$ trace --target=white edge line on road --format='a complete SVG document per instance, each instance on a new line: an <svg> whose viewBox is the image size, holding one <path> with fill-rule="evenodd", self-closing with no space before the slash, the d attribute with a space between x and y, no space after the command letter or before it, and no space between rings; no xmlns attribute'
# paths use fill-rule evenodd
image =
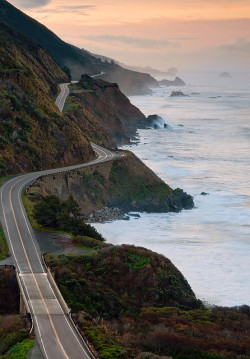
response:
<svg viewBox="0 0 250 359"><path fill-rule="evenodd" d="M41 333L39 325L35 314L33 314L34 320L36 321L37 327L41 341L44 352L47 359L49 359L48 355L46 351L45 347ZM34 313L34 308L26 286L24 281L21 275L20 279L21 278L24 288L25 286L26 291L29 301L30 304L32 308L32 312ZM32 273L27 273L30 274Z"/></svg>
<svg viewBox="0 0 250 359"><path fill-rule="evenodd" d="M4 218L6 228L8 236L8 241L10 244L14 258L16 263L15 263L17 267L19 272L20 272L20 268L18 264L18 263L13 246L11 240L10 236L9 229L6 218L6 216L3 203L3 190L7 184L8 183L12 181L11 179L10 181L5 183L1 188L1 200L2 210Z"/></svg>
<svg viewBox="0 0 250 359"><path fill-rule="evenodd" d="M4 209L2 196L4 187L5 187L7 183L9 184L12 180L10 181L5 183L3 187L2 185L1 192L1 202L4 219L8 235L9 239L10 247L11 245L12 252L14 256L17 268L18 268L18 272L20 273L20 269L18 263L13 246L11 241L10 238L9 230ZM36 317L37 316L33 315L35 320L37 324L38 331L41 339L41 341L46 358L48 359L48 357L43 341L40 330L39 325L36 319ZM30 304L32 308L33 313L34 313L34 309L32 304L26 287L24 283L23 281L23 283L25 288L29 299ZM15 179L16 178L12 179L15 180Z"/></svg>
<svg viewBox="0 0 250 359"><path fill-rule="evenodd" d="M18 191L18 195L19 205L21 209L22 214L26 225L31 239L37 255L39 263L41 267L43 274L44 272L44 270L40 256L37 250L37 248L34 239L32 235L26 218L24 213L23 206L21 204L21 192L25 184L21 185Z"/></svg>

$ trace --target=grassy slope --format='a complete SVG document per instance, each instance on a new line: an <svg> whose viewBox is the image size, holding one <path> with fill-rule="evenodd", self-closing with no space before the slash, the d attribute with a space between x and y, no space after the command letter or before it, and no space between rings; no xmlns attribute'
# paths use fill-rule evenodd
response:
<svg viewBox="0 0 250 359"><path fill-rule="evenodd" d="M92 150L86 138L80 129L63 117L55 105L52 99L58 92L58 83L67 81L67 77L45 50L32 40L3 24L0 24L0 39L1 43L0 54L0 148L0 176L10 173L27 171L76 163L87 160L93 156Z"/></svg>
<svg viewBox="0 0 250 359"><path fill-rule="evenodd" d="M182 275L173 265L169 260L164 257L143 248L137 248L125 245L120 247L109 246L97 251L95 255L82 257L52 256L46 255L47 262L55 271L55 278L59 280L59 287L64 297L74 312L84 310L95 315L99 314L103 317L115 318L119 318L124 312L128 311L135 315L140 312L141 308L150 306L153 304L160 307L170 305L175 305L184 308L196 308L201 306L200 302L196 300L195 296L187 282Z"/></svg>
<svg viewBox="0 0 250 359"><path fill-rule="evenodd" d="M2 260L8 256L9 255L9 251L5 235L2 227L0 223L0 260Z"/></svg>

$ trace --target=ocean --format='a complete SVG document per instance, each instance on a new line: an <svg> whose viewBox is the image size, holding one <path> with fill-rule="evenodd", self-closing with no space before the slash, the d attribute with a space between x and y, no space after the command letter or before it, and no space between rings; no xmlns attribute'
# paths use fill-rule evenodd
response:
<svg viewBox="0 0 250 359"><path fill-rule="evenodd" d="M194 197L195 208L177 213L142 213L139 219L131 217L130 221L119 221L94 225L112 244L127 243L145 247L168 257L184 275L198 298L209 304L227 306L250 305L250 127L250 74L232 74L232 78L220 78L216 72L203 74L187 73L180 77L188 84L181 90L190 97L170 97L171 91L176 88L163 88L155 89L153 95L130 97L131 102L138 107L145 115L156 114L162 117L168 128L138 130L139 143L123 147L132 151L159 176L173 188L181 187ZM208 195L200 195L203 191Z"/></svg>

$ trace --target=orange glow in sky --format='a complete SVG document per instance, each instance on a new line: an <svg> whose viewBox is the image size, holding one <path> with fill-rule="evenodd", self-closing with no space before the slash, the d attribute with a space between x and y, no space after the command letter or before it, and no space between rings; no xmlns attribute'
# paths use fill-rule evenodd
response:
<svg viewBox="0 0 250 359"><path fill-rule="evenodd" d="M184 68L197 67L225 69L224 67L250 69L250 0L244 0L147 0L128 0L124 1L98 0L85 1L77 0L10 0L11 3L48 27L64 40L93 52L112 57L127 64L148 65L164 69L173 66Z"/></svg>

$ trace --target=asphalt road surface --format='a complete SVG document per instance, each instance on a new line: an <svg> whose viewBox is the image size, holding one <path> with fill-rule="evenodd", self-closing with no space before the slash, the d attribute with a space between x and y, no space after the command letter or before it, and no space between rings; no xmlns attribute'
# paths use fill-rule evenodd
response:
<svg viewBox="0 0 250 359"><path fill-rule="evenodd" d="M45 359L70 359L93 358L82 338L78 334L65 309L60 303L58 296L51 285L46 269L43 264L40 251L32 228L28 220L21 198L23 188L28 185L41 176L60 172L64 172L102 162L109 161L121 156L114 151L111 151L94 144L91 144L97 155L96 159L87 163L63 168L41 171L12 177L5 182L0 189L0 216L11 254L17 270L31 315L33 320L36 337ZM61 92L56 102L57 106L62 110L68 93L68 88L67 84L61 84Z"/></svg>
<svg viewBox="0 0 250 359"><path fill-rule="evenodd" d="M69 93L69 91L68 87L69 83L64 83L59 85L61 91L55 102L56 106L58 107L60 111L62 111L64 106L65 101Z"/></svg>

